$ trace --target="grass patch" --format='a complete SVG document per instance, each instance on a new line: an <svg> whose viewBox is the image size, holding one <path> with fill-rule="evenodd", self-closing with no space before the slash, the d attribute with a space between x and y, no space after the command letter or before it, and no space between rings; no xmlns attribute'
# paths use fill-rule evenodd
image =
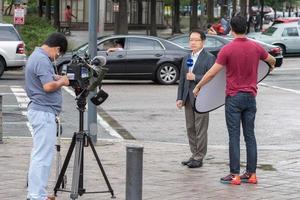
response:
<svg viewBox="0 0 300 200"><path fill-rule="evenodd" d="M27 55L31 54L35 47L40 46L51 33L56 32L56 29L52 26L50 22L48 22L45 18L41 18L36 15L30 14L31 15L26 15L25 21L25 25L21 25L19 33L20 34L24 42L25 42ZM4 20L8 23L12 23L12 16L4 16Z"/></svg>

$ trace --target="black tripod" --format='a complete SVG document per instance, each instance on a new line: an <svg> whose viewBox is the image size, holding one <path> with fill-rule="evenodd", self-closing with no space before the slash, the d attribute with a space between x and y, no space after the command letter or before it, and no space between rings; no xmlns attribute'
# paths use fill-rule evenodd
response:
<svg viewBox="0 0 300 200"><path fill-rule="evenodd" d="M54 188L54 193L56 197L57 191L70 192L70 199L74 200L78 198L78 195L82 196L85 193L111 193L111 198L115 198L113 190L110 184L103 167L98 156L94 146L89 135L83 130L84 118L84 114L86 103L86 98L88 94L88 91L82 91L77 99L77 108L79 111L79 131L74 133L71 144L68 151L60 173L57 180L56 184ZM90 146L92 150L106 183L109 191L103 191L87 192L83 187L83 177L84 151L84 147L88 147L86 146ZM72 183L71 191L60 189L61 184L63 184L64 176L72 154L74 149L75 147L75 152L73 172Z"/></svg>

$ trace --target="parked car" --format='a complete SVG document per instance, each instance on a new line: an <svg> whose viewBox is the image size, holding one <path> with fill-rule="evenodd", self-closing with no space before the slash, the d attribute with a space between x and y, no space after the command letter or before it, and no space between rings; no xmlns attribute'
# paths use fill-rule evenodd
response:
<svg viewBox="0 0 300 200"><path fill-rule="evenodd" d="M300 21L300 17L281 17L283 18L278 18L273 21L272 26L276 24L285 23L297 22Z"/></svg>
<svg viewBox="0 0 300 200"><path fill-rule="evenodd" d="M207 35L205 43L205 49L209 51L216 56L223 46L233 40L235 38L228 36L227 36ZM266 49L270 54L276 58L276 67L280 67L281 66L283 61L283 57L281 49L277 46L269 44L256 40L249 38L250 39L256 42ZM182 46L187 49L189 49L189 36L188 34L185 34L178 36L168 39L171 41L177 44Z"/></svg>
<svg viewBox="0 0 300 200"><path fill-rule="evenodd" d="M217 56L218 53L224 45L230 42L229 40L224 37L215 35L207 35L204 48L216 56ZM189 49L189 34L183 34L181 35L170 38L169 37L169 41L171 41L187 49Z"/></svg>
<svg viewBox="0 0 300 200"><path fill-rule="evenodd" d="M275 45L281 48L282 50L282 54L300 53L300 22L291 22L289 23L280 23L270 27L263 32L261 33L254 33L256 34L249 33L248 36L254 39L270 44Z"/></svg>
<svg viewBox="0 0 300 200"><path fill-rule="evenodd" d="M121 79L128 80L132 79L143 80L152 80L161 84L173 84L178 80L183 57L191 51L171 42L157 37L133 35L114 35L110 36L104 36L97 39L97 55L101 55L107 57L107 63L106 65L109 69L104 79ZM83 55L88 53L88 42L70 52L68 52L61 58L57 60L58 70L61 70L63 65L67 64L71 59L73 54ZM116 42L122 45L123 49L107 53L107 49L114 47Z"/></svg>
<svg viewBox="0 0 300 200"><path fill-rule="evenodd" d="M4 71L7 70L18 68L25 66L27 58L26 59L25 49L25 45L17 31L12 24L4 24L0 23L0 77L2 76Z"/></svg>

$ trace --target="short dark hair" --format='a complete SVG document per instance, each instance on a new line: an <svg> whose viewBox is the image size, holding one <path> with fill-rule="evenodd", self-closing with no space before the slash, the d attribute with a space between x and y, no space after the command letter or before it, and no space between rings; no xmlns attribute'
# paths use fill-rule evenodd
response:
<svg viewBox="0 0 300 200"><path fill-rule="evenodd" d="M238 15L233 17L232 18L230 22L231 27L232 31L233 31L238 34L245 34L247 29L247 22L246 17L240 16L242 15Z"/></svg>
<svg viewBox="0 0 300 200"><path fill-rule="evenodd" d="M190 37L192 33L196 33L200 34L200 36L201 40L205 40L206 39L206 35L205 34L202 30L196 29L194 30L193 30L189 33L189 37Z"/></svg>
<svg viewBox="0 0 300 200"><path fill-rule="evenodd" d="M51 47L60 47L60 51L63 55L67 50L68 44L68 42L66 38L65 35L64 35L61 33L52 33L45 41L43 44L48 46Z"/></svg>
<svg viewBox="0 0 300 200"><path fill-rule="evenodd" d="M66 7L67 9L71 9L70 5L67 5Z"/></svg>

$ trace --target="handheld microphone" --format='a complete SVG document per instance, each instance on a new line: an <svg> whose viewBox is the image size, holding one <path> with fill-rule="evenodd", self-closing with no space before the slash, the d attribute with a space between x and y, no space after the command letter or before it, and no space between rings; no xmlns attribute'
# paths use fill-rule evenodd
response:
<svg viewBox="0 0 300 200"><path fill-rule="evenodd" d="M106 65L106 58L102 56L97 56L93 58L90 65L89 63L88 65L89 67L98 73L100 73L101 69L102 71L101 67Z"/></svg>
<svg viewBox="0 0 300 200"><path fill-rule="evenodd" d="M104 66L105 65L107 61L105 57L103 56L96 56L92 59L91 63L92 65L99 66Z"/></svg>
<svg viewBox="0 0 300 200"><path fill-rule="evenodd" d="M193 60L194 59L188 58L186 62L189 72L192 72Z"/></svg>
<svg viewBox="0 0 300 200"><path fill-rule="evenodd" d="M103 79L104 79L104 77L108 70L108 68L105 68L100 66L99 69L101 70L98 70L98 76L96 80L86 89L89 91L94 91L97 87L98 85L99 87L100 88L101 88L101 84Z"/></svg>

